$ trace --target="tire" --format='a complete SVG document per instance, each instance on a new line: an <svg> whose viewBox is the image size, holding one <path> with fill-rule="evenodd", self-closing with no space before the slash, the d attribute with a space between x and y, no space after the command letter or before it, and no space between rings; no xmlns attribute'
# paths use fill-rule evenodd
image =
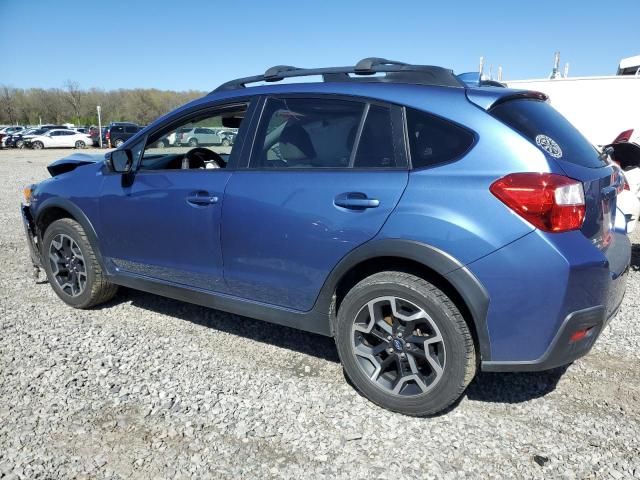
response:
<svg viewBox="0 0 640 480"><path fill-rule="evenodd" d="M49 282L58 297L70 306L80 309L86 309L105 302L113 298L117 291L117 286L107 281L90 243L81 225L73 219L64 218L55 221L46 229L43 239L43 250L42 255L45 271ZM74 277L78 281L72 280L70 275L62 273L73 269L81 274ZM71 261L66 258L65 253L71 253ZM82 286L82 274L84 270L84 285ZM57 261L52 260L57 256Z"/></svg>
<svg viewBox="0 0 640 480"><path fill-rule="evenodd" d="M75 148L78 149L84 149L86 146L85 142L79 140L75 142Z"/></svg>
<svg viewBox="0 0 640 480"><path fill-rule="evenodd" d="M117 149L118 148L125 142L121 139L119 138L115 140L114 145Z"/></svg>
<svg viewBox="0 0 640 480"><path fill-rule="evenodd" d="M32 143L32 148L36 150L43 149L44 147L43 143L39 141L36 141Z"/></svg>
<svg viewBox="0 0 640 480"><path fill-rule="evenodd" d="M190 140L189 138L188 145L191 147L197 147L198 145L198 140L195 138L191 138Z"/></svg>
<svg viewBox="0 0 640 480"><path fill-rule="evenodd" d="M228 138L223 138L221 144L223 146L230 146L230 142Z"/></svg>
<svg viewBox="0 0 640 480"><path fill-rule="evenodd" d="M20 149L24 148L24 141L20 140L21 141L17 141L14 146L16 147L14 148L18 148Z"/></svg>
<svg viewBox="0 0 640 480"><path fill-rule="evenodd" d="M422 278L404 272L381 272L364 279L351 289L344 298L337 313L336 342L339 355L346 374L356 388L367 398L381 407L410 416L426 416L436 414L448 408L460 398L475 375L477 365L473 338L467 324L457 308L443 292ZM416 318L413 324L397 317ZM373 322L370 315L374 311Z"/></svg>

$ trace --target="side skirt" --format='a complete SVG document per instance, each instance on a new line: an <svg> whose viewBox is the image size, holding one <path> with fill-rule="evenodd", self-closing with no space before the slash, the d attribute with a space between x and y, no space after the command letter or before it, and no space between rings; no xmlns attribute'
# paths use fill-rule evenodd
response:
<svg viewBox="0 0 640 480"><path fill-rule="evenodd" d="M332 336L330 325L329 312L324 313L313 310L306 312L302 312L262 303L248 301L231 296L183 286L141 276L117 274L109 277L109 280L115 284L150 293L227 312L326 336Z"/></svg>

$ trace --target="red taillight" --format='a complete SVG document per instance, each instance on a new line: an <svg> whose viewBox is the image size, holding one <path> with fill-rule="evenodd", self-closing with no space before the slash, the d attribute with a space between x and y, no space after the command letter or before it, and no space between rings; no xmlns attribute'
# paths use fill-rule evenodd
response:
<svg viewBox="0 0 640 480"><path fill-rule="evenodd" d="M625 131L620 134L616 138L613 143L627 142L629 141L634 130L632 129L628 129L630 130Z"/></svg>
<svg viewBox="0 0 640 480"><path fill-rule="evenodd" d="M539 229L551 232L564 232L581 228L585 217L585 203L583 187L580 182L561 175L546 173L514 173L506 176L496 181L491 185L490 190L494 195L514 211Z"/></svg>
<svg viewBox="0 0 640 480"><path fill-rule="evenodd" d="M110 132L107 131L105 134L105 139L108 140L110 139Z"/></svg>

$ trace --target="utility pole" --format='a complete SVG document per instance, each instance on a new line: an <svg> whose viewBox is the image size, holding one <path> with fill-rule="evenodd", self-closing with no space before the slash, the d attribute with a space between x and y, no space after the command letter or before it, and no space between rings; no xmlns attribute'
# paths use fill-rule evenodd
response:
<svg viewBox="0 0 640 480"><path fill-rule="evenodd" d="M102 148L102 137L101 118L101 106L99 105L95 108L97 108L98 124L98 127L99 147Z"/></svg>

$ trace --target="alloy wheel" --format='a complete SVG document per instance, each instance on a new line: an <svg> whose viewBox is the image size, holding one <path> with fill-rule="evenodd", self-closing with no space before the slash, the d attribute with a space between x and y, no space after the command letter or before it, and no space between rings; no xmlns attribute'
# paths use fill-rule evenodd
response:
<svg viewBox="0 0 640 480"><path fill-rule="evenodd" d="M442 378L446 357L443 338L436 324L426 311L409 300L393 296L386 296L373 299L362 307L356 316L352 330L353 337L352 341L353 353L360 369L375 385L389 393L405 397L424 394L432 389Z"/></svg>
<svg viewBox="0 0 640 480"><path fill-rule="evenodd" d="M86 288L87 278L87 271L84 257L77 243L69 236L65 234L58 234L52 239L49 249L49 259L52 273L55 281L62 291L71 297L75 297L82 294Z"/></svg>

